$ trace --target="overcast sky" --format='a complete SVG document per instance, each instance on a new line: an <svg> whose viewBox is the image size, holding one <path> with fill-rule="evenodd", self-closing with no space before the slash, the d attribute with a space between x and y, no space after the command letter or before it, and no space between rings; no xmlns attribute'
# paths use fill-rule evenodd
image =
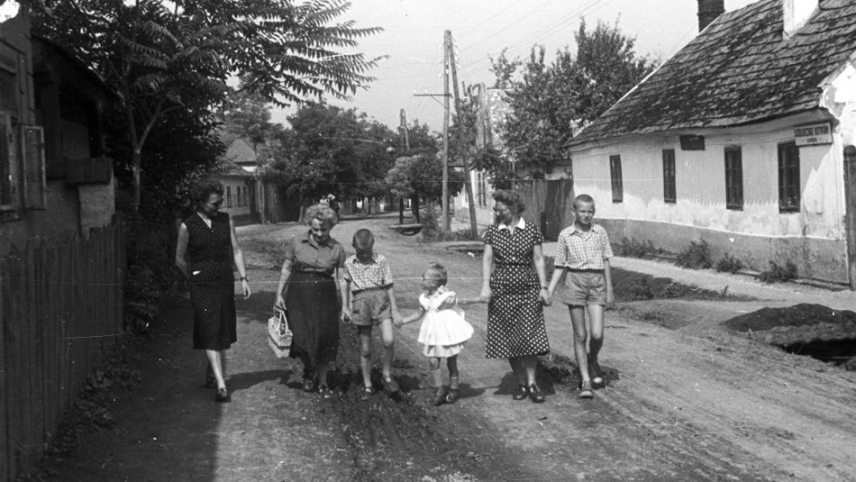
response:
<svg viewBox="0 0 856 482"><path fill-rule="evenodd" d="M416 119L436 130L442 127L443 113L442 98L414 97L416 93L442 93L443 34L445 30L451 30L455 46L459 82L492 84L489 57L496 57L506 47L509 57L527 57L533 44L544 44L549 54L566 46L574 47L574 35L583 17L588 26L594 27L598 20L612 24L616 22L623 33L636 38L636 53L667 59L698 33L697 0L352 0L352 8L340 20L353 19L360 27L381 26L385 31L360 41L360 50L370 57L386 55L372 75L378 79L365 91L358 91L351 103L330 102L337 105L352 107L393 128L399 124L399 111L404 107L409 121ZM724 0L728 12L750 4L756 0ZM274 121L284 122L287 111L274 111Z"/></svg>

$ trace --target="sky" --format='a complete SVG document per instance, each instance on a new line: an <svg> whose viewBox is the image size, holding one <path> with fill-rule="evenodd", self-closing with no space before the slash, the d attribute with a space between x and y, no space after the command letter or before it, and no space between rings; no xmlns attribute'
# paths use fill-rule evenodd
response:
<svg viewBox="0 0 856 482"><path fill-rule="evenodd" d="M352 6L338 21L354 20L357 27L383 27L383 32L361 40L358 50L369 58L387 56L371 74L377 79L365 90L359 90L350 102L330 100L331 104L354 108L393 128L399 125L400 110L404 108L409 124L415 119L438 131L443 127L442 97L417 97L413 94L438 94L443 92L443 38L445 29L451 31L455 48L458 82L492 84L494 78L489 69L491 57L498 57L505 47L509 58L527 58L534 44L545 45L548 55L567 46L574 50L574 35L584 18L588 27L594 27L598 21L617 25L624 34L636 39L636 53L666 60L698 34L697 0L352 0ZM741 8L757 0L725 0L726 12ZM284 123L291 110L272 111L274 121Z"/></svg>

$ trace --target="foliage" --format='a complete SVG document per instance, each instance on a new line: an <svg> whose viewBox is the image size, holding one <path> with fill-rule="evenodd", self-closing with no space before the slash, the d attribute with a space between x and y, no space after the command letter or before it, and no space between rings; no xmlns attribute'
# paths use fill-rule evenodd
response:
<svg viewBox="0 0 856 482"><path fill-rule="evenodd" d="M394 151L397 135L385 126L352 109L348 109L317 103L308 103L287 119L292 128L278 132L265 160L264 179L286 186L287 192L300 194L309 199L317 199L328 194L333 194L339 199L358 199L383 196L388 191L383 181L386 173L394 163Z"/></svg>
<svg viewBox="0 0 856 482"><path fill-rule="evenodd" d="M217 117L223 122L220 132L220 138L227 147L237 139L245 139L258 156L260 150L278 136L284 128L281 124L271 122L271 115L268 102L262 97L239 88L230 92L228 96L217 112Z"/></svg>
<svg viewBox="0 0 856 482"><path fill-rule="evenodd" d="M733 274L736 273L743 268L743 263L738 259L729 253L725 253L722 257L717 260L714 266L717 272L728 272Z"/></svg>
<svg viewBox="0 0 856 482"><path fill-rule="evenodd" d="M675 262L677 266L692 269L706 269L711 268L713 264L710 253L709 246L705 240L698 243L691 241L689 246L680 252L678 254Z"/></svg>
<svg viewBox="0 0 856 482"><path fill-rule="evenodd" d="M431 201L440 201L442 194L442 172L443 168L442 161L436 157L423 154L419 154L414 156L397 158L394 165L388 172L386 176L386 182L390 187L391 192L397 196L404 197L410 197L414 196ZM458 193L463 187L465 180L463 173L456 171L449 171L449 192L450 196Z"/></svg>
<svg viewBox="0 0 856 482"><path fill-rule="evenodd" d="M624 237L620 243L615 245L616 254L623 256L642 258L651 258L657 256L663 256L666 252L661 248L656 248L653 244L651 240L641 241Z"/></svg>
<svg viewBox="0 0 856 482"><path fill-rule="evenodd" d="M262 0L212 0L176 1L170 8L161 0L138 0L132 2L89 0L68 1L33 0L33 32L62 45L101 75L115 94L130 145L134 210L141 205L144 163L143 152L152 131L170 111L185 111L205 125L209 110L223 102L226 95L226 80L232 75L241 76L246 91L260 95L263 99L282 105L324 95L346 98L372 79L366 74L380 59L366 59L362 54L338 53L339 49L355 47L358 39L379 32L377 28L355 28L352 22L333 24L351 5L343 0L311 0L294 5L291 1L273 2Z"/></svg>
<svg viewBox="0 0 856 482"><path fill-rule="evenodd" d="M575 35L577 47L575 56L567 47L557 52L555 60L549 64L545 58L546 49L542 46L533 47L526 62L508 59L504 52L496 59L492 59L492 70L496 77L496 86L509 86L509 101L512 111L505 124L503 136L512 157L517 160L518 176L539 178L551 173L557 164L567 159L566 145L573 135L574 129L595 119L653 70L653 62L646 58L638 58L634 51L635 39L623 35L617 25L609 26L599 22L594 31L588 31L584 21ZM515 72L519 67L522 71L519 79L515 79Z"/></svg>
<svg viewBox="0 0 856 482"><path fill-rule="evenodd" d="M784 266L782 266L773 261L769 261L770 269L762 272L758 275L758 279L765 283L784 282L797 278L797 269L795 264L789 261L786 262Z"/></svg>

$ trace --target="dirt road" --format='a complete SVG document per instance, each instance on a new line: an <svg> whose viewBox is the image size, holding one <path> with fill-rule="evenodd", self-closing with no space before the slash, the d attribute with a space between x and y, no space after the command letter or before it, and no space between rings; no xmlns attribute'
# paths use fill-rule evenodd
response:
<svg viewBox="0 0 856 482"><path fill-rule="evenodd" d="M351 327L344 327L333 400L299 391L299 366L274 359L264 341L263 323L273 302L279 242L301 225L243 227L239 232L247 256L255 293L249 301L239 303L239 341L232 351L228 370L233 402L215 405L209 390L202 389L203 358L190 350L190 313L186 301L178 303L157 327L139 360L144 382L138 391L117 394L112 413L118 422L115 428L89 436L74 455L53 460L47 467L57 480L127 481L458 480L638 480L642 481L687 480L856 480L856 376L809 358L791 355L745 337L730 335L717 326L731 301L628 302L608 313L602 366L608 371L609 386L589 401L577 399L568 315L561 305L546 310L553 355L544 361L541 384L549 398L541 405L510 399L515 383L505 362L484 359L485 307L477 304L466 312L477 333L460 358L463 397L456 405L429 406L430 382L415 340L419 326L411 325L397 331L396 374L411 397L397 402L380 393L367 403L358 400L356 337ZM376 232L378 249L391 259L400 307L406 312L415 308L420 274L429 261L441 261L450 270L450 287L464 296L476 296L481 281L480 259L396 234L386 227L394 218L342 222L332 234L347 246L355 228L369 227ZM665 316L677 323L661 323Z"/></svg>

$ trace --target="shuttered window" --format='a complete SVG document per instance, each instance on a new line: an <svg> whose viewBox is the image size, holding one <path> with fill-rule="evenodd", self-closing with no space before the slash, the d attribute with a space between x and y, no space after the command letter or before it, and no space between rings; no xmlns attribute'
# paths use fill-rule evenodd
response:
<svg viewBox="0 0 856 482"><path fill-rule="evenodd" d="M725 176L726 198L726 205L727 209L742 210L744 202L743 197L742 152L741 147L737 146L727 147L724 152L725 158Z"/></svg>
<svg viewBox="0 0 856 482"><path fill-rule="evenodd" d="M610 169L612 192L612 199L614 203L618 203L623 202L623 185L621 161L620 155L613 155L609 157L610 163Z"/></svg>
<svg viewBox="0 0 856 482"><path fill-rule="evenodd" d="M667 149L662 151L663 165L664 191L664 202L669 203L676 203L676 184L675 161L675 149Z"/></svg>
<svg viewBox="0 0 856 482"><path fill-rule="evenodd" d="M800 209L800 167L799 150L794 142L790 142L778 145L778 180L779 202L780 212L798 212Z"/></svg>

